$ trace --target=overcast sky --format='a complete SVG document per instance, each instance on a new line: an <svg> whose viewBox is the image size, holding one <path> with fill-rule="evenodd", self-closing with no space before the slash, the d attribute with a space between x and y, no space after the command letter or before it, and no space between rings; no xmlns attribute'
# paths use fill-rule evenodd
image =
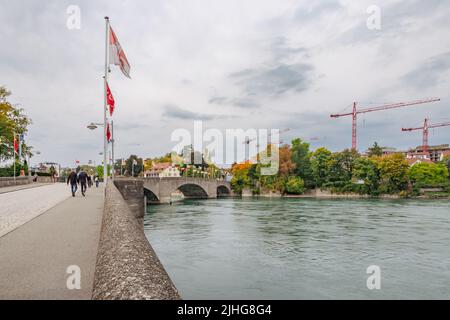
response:
<svg viewBox="0 0 450 320"><path fill-rule="evenodd" d="M404 149L421 144L421 131L402 133L401 127L420 126L426 116L433 122L450 121L450 1L380 1L202 0L118 1L0 0L0 83L12 91L12 102L20 105L33 120L27 139L42 154L33 158L32 162L51 161L74 166L76 159L84 163L90 160L101 162L102 132L85 129L88 123L102 121L105 30L103 17L107 14L131 65L131 80L123 76L118 68L113 66L110 83L116 102L115 124L116 158L133 154L146 157L160 155L170 150L176 143L170 141L171 132L179 127L192 130L194 119L203 120L205 128L269 128L292 129L281 138L288 143L292 137L313 138L312 147L325 146L334 152L351 146L351 117L329 119L330 114L350 109L351 103L356 100L363 106L440 96L442 102L362 115L358 122L358 149L364 150L375 141L382 145ZM381 8L381 30L370 30L365 23L370 15L366 10L373 3ZM81 10L81 29L69 30L66 25L69 16L66 11L69 5L77 5ZM430 144L450 143L450 126L430 131Z"/></svg>

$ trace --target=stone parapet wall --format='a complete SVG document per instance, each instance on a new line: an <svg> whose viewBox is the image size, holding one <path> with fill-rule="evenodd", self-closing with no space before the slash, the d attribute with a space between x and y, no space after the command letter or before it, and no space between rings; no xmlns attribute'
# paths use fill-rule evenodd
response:
<svg viewBox="0 0 450 320"><path fill-rule="evenodd" d="M128 205L125 198L114 184L109 181L105 191L105 204L96 267L93 294L92 298L96 300L139 300L143 299L154 300L169 300L180 299L178 292L148 241L144 233L141 219L137 218ZM135 184L134 187L124 188L127 197L132 197L139 189L139 184Z"/></svg>

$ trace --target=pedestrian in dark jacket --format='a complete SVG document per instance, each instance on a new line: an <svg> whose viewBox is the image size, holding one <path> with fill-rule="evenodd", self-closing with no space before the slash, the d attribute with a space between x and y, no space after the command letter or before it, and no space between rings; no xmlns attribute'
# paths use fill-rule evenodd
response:
<svg viewBox="0 0 450 320"><path fill-rule="evenodd" d="M81 171L78 175L78 180L80 184L81 188L82 195L85 196L85 194L87 187L88 175L83 171Z"/></svg>
<svg viewBox="0 0 450 320"><path fill-rule="evenodd" d="M72 194L73 197L75 197L75 194L77 190L77 185L78 179L77 174L76 172L72 170L67 179L67 184L68 186L70 182Z"/></svg>

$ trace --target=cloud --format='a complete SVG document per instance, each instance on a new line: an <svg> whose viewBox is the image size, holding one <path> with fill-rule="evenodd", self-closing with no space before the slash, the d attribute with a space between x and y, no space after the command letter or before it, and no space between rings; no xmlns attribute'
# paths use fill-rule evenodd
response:
<svg viewBox="0 0 450 320"><path fill-rule="evenodd" d="M301 92L306 90L312 86L312 73L314 69L313 65L302 63L289 65L287 64L281 64L276 66L258 70L256 69L248 69L231 74L230 78L236 80L236 84L242 87L245 93L250 96L262 96L266 95L273 96L278 96L290 91Z"/></svg>
<svg viewBox="0 0 450 320"><path fill-rule="evenodd" d="M224 96L214 96L210 98L208 102L211 104L216 104L222 106L226 105L231 106L233 106L241 108L258 108L262 106L254 99L248 98L249 97L228 98Z"/></svg>
<svg viewBox="0 0 450 320"><path fill-rule="evenodd" d="M167 104L169 105L165 105L163 115L162 113L163 118L169 119L192 120L201 120L206 121L210 120L227 119L236 118L236 116L230 115L208 114L204 114L198 113L183 109L175 105Z"/></svg>
<svg viewBox="0 0 450 320"><path fill-rule="evenodd" d="M186 110L179 107L175 105L166 105L164 109L166 110L163 113L163 117L168 118L174 119L191 120L210 120L214 119L214 115L209 115L201 114Z"/></svg>
<svg viewBox="0 0 450 320"><path fill-rule="evenodd" d="M405 83L414 88L420 89L423 88L429 88L437 85L442 76L445 75L448 77L448 73L450 69L450 51L437 55L430 58L413 70L404 75L401 80Z"/></svg>
<svg viewBox="0 0 450 320"><path fill-rule="evenodd" d="M296 10L294 15L294 19L302 23L308 22L312 20L316 20L327 14L335 13L344 9L344 8L340 3L340 1L332 0L317 0L313 1L310 1L308 5L301 4Z"/></svg>
<svg viewBox="0 0 450 320"><path fill-rule="evenodd" d="M281 36L279 37L275 37L272 41L270 45L273 56L273 60L277 62L288 60L292 58L298 58L296 57L304 58L308 58L310 57L308 49L304 47L300 47L290 46L286 37Z"/></svg>
<svg viewBox="0 0 450 320"><path fill-rule="evenodd" d="M209 125L221 130L228 128L291 128L290 137L323 137L315 145L323 145L333 150L338 150L351 144L351 118L329 120L329 114L336 112L353 101L394 102L430 96L442 97L442 103L390 112L372 113L358 118L358 146L363 150L375 140L385 145L401 147L418 144L420 133L402 134L398 128L422 120L426 115L435 120L449 115L445 104L450 98L449 90L450 2L435 0L378 1L382 17L382 30L372 31L366 28L367 7L374 3L369 0L357 1L305 0L263 1L258 0L200 1L76 1L81 10L81 30L68 30L66 24L68 3L64 1L2 1L0 13L0 37L5 44L0 51L0 82L12 91L11 102L21 105L34 122L26 139L42 154L30 160L34 164L44 160L73 165L74 161L102 160L98 153L102 150L103 135L101 130L89 131L85 125L103 120L103 103L104 15L108 16L132 67L132 80L123 77L118 68L113 65L110 82L117 106L114 116L117 157L126 157L131 153L146 157L164 154L171 147L170 133L181 125L187 127L196 119L208 121ZM443 129L429 139L432 144L449 143L450 131ZM73 148L82 144L87 148Z"/></svg>

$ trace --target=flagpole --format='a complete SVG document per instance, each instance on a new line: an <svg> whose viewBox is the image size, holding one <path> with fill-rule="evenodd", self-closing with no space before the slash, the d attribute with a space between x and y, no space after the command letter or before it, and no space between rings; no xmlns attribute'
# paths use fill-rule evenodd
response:
<svg viewBox="0 0 450 320"><path fill-rule="evenodd" d="M16 180L16 152L15 148L16 142L16 135L14 131L13 133L13 152L14 158L13 163L14 179L14 183Z"/></svg>
<svg viewBox="0 0 450 320"><path fill-rule="evenodd" d="M111 137L112 159L112 178L114 181L115 175L115 164L114 149L115 145L114 147L115 142L114 135L114 124L112 119L111 121Z"/></svg>
<svg viewBox="0 0 450 320"><path fill-rule="evenodd" d="M109 63L108 59L109 43L109 17L105 17L106 27L106 31L105 54L105 64L104 87L104 179L105 187L108 179L107 175L108 155L107 127L107 87Z"/></svg>

